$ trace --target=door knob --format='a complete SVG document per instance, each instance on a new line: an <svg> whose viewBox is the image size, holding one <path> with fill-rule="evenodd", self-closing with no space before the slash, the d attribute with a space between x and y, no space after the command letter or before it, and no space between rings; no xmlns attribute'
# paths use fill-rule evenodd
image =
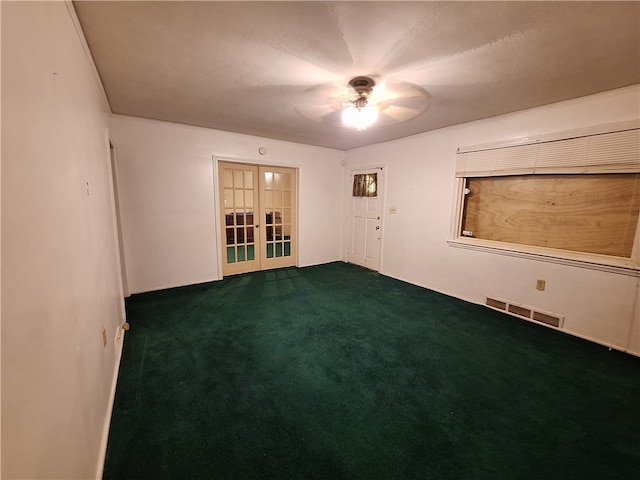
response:
<svg viewBox="0 0 640 480"><path fill-rule="evenodd" d="M375 229L378 230L380 229L380 226L376 226Z"/></svg>

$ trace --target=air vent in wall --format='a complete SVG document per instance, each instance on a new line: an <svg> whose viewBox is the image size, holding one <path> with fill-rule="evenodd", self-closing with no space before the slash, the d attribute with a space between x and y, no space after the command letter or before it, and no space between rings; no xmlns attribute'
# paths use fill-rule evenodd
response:
<svg viewBox="0 0 640 480"><path fill-rule="evenodd" d="M486 305L494 309L500 310L518 317L524 318L549 325L554 327L561 328L564 321L564 317L553 313L538 311L529 307L516 304L494 298L486 297Z"/></svg>
<svg viewBox="0 0 640 480"><path fill-rule="evenodd" d="M534 311L532 318L533 320L548 324L559 328L562 322L563 318L556 315L552 315L540 312Z"/></svg>
<svg viewBox="0 0 640 480"><path fill-rule="evenodd" d="M509 313L513 313L520 316L527 318L531 318L531 310L517 305L509 304L507 310Z"/></svg>
<svg viewBox="0 0 640 480"><path fill-rule="evenodd" d="M487 296L486 303L487 305L491 307L503 310L507 310L507 303L495 299L489 298Z"/></svg>

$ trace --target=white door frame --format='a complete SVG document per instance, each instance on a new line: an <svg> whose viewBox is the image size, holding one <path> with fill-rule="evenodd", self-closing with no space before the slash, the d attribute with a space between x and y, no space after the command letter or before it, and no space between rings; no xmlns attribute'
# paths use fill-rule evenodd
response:
<svg viewBox="0 0 640 480"><path fill-rule="evenodd" d="M364 166L350 169L348 173L346 194L347 202L347 234L346 257L348 263L352 257L351 251L353 239L353 226L352 195L353 175L361 173L378 173L382 178L382 182L378 181L378 198L380 202L378 206L378 211L379 221L378 219L379 230L377 260L377 268L371 269L377 271L381 271L385 218L384 214L385 206L387 173L387 169L386 165L380 165Z"/></svg>
<svg viewBox="0 0 640 480"><path fill-rule="evenodd" d="M296 187L295 198L296 206L295 235L297 243L296 247L295 266L299 268L299 234L300 190L300 180L302 173L302 166L299 164L286 164L275 161L262 161L259 159L237 158L232 156L219 156L214 154L212 157L213 205L214 209L215 231L217 257L216 268L217 266L216 279L221 281L224 277L223 272L223 254L224 246L220 243L222 238L220 193L219 190L219 162L228 163L246 164L261 167L278 167L294 169L296 177Z"/></svg>

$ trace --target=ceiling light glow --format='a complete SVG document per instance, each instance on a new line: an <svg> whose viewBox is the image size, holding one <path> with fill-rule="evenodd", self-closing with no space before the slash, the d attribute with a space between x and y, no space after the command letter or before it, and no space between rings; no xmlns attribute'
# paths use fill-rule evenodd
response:
<svg viewBox="0 0 640 480"><path fill-rule="evenodd" d="M343 111L342 116L342 121L345 126L354 127L359 131L364 130L375 122L378 116L378 112L376 108L365 104L363 107L357 107L354 105L347 106Z"/></svg>

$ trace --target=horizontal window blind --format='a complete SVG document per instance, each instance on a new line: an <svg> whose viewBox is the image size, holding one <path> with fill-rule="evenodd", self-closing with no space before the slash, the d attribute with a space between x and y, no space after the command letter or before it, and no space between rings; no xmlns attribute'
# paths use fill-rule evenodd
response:
<svg viewBox="0 0 640 480"><path fill-rule="evenodd" d="M456 177L478 177L535 174L580 174L603 173L640 173L640 128L626 130L548 141L537 141L526 144L461 152L457 154L456 169Z"/></svg>

